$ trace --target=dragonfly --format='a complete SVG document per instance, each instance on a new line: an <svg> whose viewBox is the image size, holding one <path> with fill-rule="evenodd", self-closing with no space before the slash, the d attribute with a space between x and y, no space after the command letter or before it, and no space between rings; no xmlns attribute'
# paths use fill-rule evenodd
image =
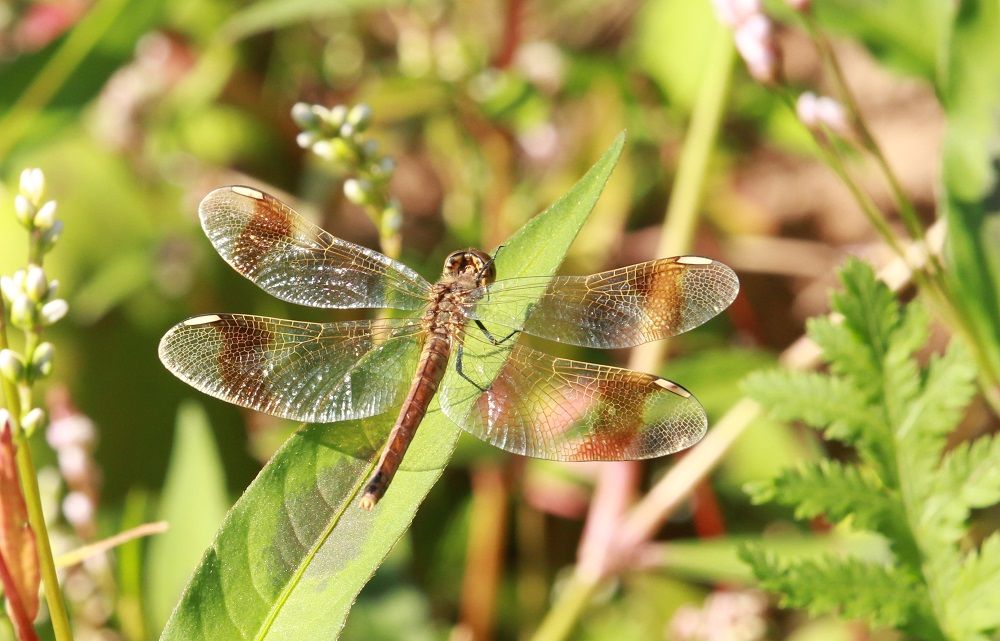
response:
<svg viewBox="0 0 1000 641"><path fill-rule="evenodd" d="M449 253L439 280L432 284L410 268L374 250L343 240L316 226L276 198L248 186L226 186L209 193L198 207L202 228L224 261L267 293L285 301L318 308L399 310L396 317L316 323L240 314L209 314L191 318L172 327L159 342L159 358L174 375L204 393L249 409L300 422L325 423L366 418L397 410L397 417L361 497L359 506L369 511L383 497L435 395L444 414L466 432L510 453L559 461L640 460L671 454L695 444L707 431L707 419L701 404L683 386L655 375L552 356L520 342L520 333L575 346L607 349L624 348L673 336L701 325L731 305L740 287L735 273L723 263L696 255L654 260L587 276L552 276L497 279L495 256L474 248Z"/></svg>

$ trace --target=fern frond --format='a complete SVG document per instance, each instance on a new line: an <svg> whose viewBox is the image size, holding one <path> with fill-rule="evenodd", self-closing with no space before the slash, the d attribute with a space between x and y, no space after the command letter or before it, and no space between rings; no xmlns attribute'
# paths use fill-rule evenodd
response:
<svg viewBox="0 0 1000 641"><path fill-rule="evenodd" d="M795 518L806 519L822 516L833 522L840 522L850 518L855 528L878 532L893 542L906 539L905 518L897 492L887 488L872 474L857 466L848 466L826 459L801 465L798 469L786 470L775 478L760 483L750 484L746 488L754 503L772 502L795 507Z"/></svg>
<svg viewBox="0 0 1000 641"><path fill-rule="evenodd" d="M965 534L967 520L972 509L988 507L1000 502L1000 436L991 436L960 444L944 456L937 474L933 474L928 480L929 490L920 519L921 526L929 530L937 530L943 542L952 544L958 542Z"/></svg>
<svg viewBox="0 0 1000 641"><path fill-rule="evenodd" d="M951 638L974 641L984 641L997 638L1000 633L1000 533L995 533L984 541L979 550L966 556L949 592L944 619L945 626Z"/></svg>
<svg viewBox="0 0 1000 641"><path fill-rule="evenodd" d="M821 429L827 437L854 445L879 428L878 419L858 397L858 390L842 379L815 373L797 373L779 370L752 373L744 380L743 387L745 393L769 409L771 414L777 418L788 421L800 420L811 427Z"/></svg>
<svg viewBox="0 0 1000 641"><path fill-rule="evenodd" d="M740 551L741 558L750 565L762 588L782 594L780 604L784 607L802 608L814 615L835 613L847 618L862 619L877 627L904 627L907 623L916 619L920 609L926 607L927 598L920 585L913 577L894 568L849 558L843 559L828 557L819 560L783 561L757 546L744 546Z"/></svg>
<svg viewBox="0 0 1000 641"><path fill-rule="evenodd" d="M839 275L844 290L834 293L831 297L832 308L844 316L844 325L856 338L861 344L867 347L874 363L881 363L889 349L889 340L900 319L900 307L893 294L886 285L877 279L871 266L861 260L849 259L840 270Z"/></svg>
<svg viewBox="0 0 1000 641"><path fill-rule="evenodd" d="M880 376L880 370L877 363L873 360L871 351L846 327L841 323L836 323L829 316L810 318L806 325L806 332L809 337L822 351L822 358L829 366L831 372L848 380L859 383L858 390L864 401L869 402L875 399L867 383Z"/></svg>
<svg viewBox="0 0 1000 641"><path fill-rule="evenodd" d="M938 453L944 444L944 438L953 431L964 414L964 410L976 392L975 385L976 370L968 350L958 341L952 341L945 355L931 359L920 395L911 405L905 419L897 428L897 438L904 441L911 438L932 439L923 446Z"/></svg>

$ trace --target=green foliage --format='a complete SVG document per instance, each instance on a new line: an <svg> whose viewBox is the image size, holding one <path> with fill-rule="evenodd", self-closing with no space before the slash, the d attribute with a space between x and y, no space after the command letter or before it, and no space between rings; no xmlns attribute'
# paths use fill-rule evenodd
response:
<svg viewBox="0 0 1000 641"><path fill-rule="evenodd" d="M338 635L358 593L411 522L416 511L450 457L461 432L432 405L391 488L372 513L359 509L357 493L370 472L389 427L386 417L307 427L295 434L272 459L230 512L212 546L208 549L161 637L162 641L232 638L257 639L332 638ZM620 135L611 147L569 193L510 237L497 259L498 272L512 277L553 273L596 202L622 150L625 135Z"/></svg>
<svg viewBox="0 0 1000 641"><path fill-rule="evenodd" d="M888 565L853 558L794 561L770 555L757 546L747 546L742 554L764 587L781 593L784 605L807 608L812 613L836 612L847 618L862 618L877 626L891 626L922 639L984 640L1000 629L1000 591L991 588L1000 560L1000 545L995 534L970 553L967 522L971 510L1000 503L1000 438L981 438L945 451L947 438L959 422L974 392L975 369L965 348L957 341L923 368L914 356L928 338L928 318L917 303L902 308L866 264L852 260L841 271L843 290L831 298L841 323L827 318L810 321L808 334L821 348L830 373L765 372L752 375L744 382L748 393L784 420L799 420L856 449L859 461L851 464L825 460L783 472L774 479L748 487L754 501L792 506L798 518L823 517L884 536L894 553Z"/></svg>
<svg viewBox="0 0 1000 641"><path fill-rule="evenodd" d="M993 381L1000 380L1000 283L1000 258L996 249L1000 244L1000 183L997 172L1000 149L1000 37L1000 5L990 0L961 2L954 18L949 49L942 58L939 89L948 119L948 129L944 143L940 208L948 223L947 254L950 268L949 285L971 327L972 339L985 356L980 366L988 369Z"/></svg>
<svg viewBox="0 0 1000 641"><path fill-rule="evenodd" d="M165 533L152 539L150 545L146 588L151 622L157 630L166 622L193 568L221 522L229 506L224 473L207 416L201 406L189 401L182 405L177 416L176 434L158 513L160 519L167 521L170 529Z"/></svg>

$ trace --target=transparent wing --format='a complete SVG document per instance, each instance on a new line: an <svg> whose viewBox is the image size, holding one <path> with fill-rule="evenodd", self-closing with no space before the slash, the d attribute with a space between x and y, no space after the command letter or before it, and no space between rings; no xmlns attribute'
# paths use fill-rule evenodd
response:
<svg viewBox="0 0 1000 641"><path fill-rule="evenodd" d="M241 406L288 419L307 422L330 422L376 415L400 403L415 369L422 341L419 321L400 319L354 321L334 323L310 323L255 316L219 314L192 318L173 327L161 338L158 355L166 367L179 378L209 395Z"/></svg>
<svg viewBox="0 0 1000 641"><path fill-rule="evenodd" d="M275 297L298 304L324 308L371 308L386 307L412 310L419 309L425 304L429 284L413 270L375 251L338 238L307 221L291 208L269 195L248 187L231 186L217 189L206 196L200 204L199 213L206 234L220 255L241 274Z"/></svg>
<svg viewBox="0 0 1000 641"><path fill-rule="evenodd" d="M553 357L520 344L509 347L495 346L475 337L475 330L469 329L464 342L462 372L476 384L451 375L439 393L440 407L453 421L478 438L507 451L537 458L571 461L594 460L634 460L661 456L687 448L703 438L708 422L700 403L679 385L654 376L623 369Z"/></svg>
<svg viewBox="0 0 1000 641"><path fill-rule="evenodd" d="M651 261L583 277L530 277L498 281L472 294L479 300L468 316L482 321L488 327L498 325L564 343L597 348L621 348L661 339L687 331L707 321L728 307L735 298L739 288L739 282L734 272L724 264L701 257L685 256ZM537 303L528 306L528 314L520 313L527 303L537 298Z"/></svg>

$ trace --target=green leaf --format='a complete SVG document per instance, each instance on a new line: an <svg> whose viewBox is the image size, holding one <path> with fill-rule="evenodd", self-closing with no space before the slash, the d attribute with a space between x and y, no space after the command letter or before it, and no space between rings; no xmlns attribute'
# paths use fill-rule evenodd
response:
<svg viewBox="0 0 1000 641"><path fill-rule="evenodd" d="M855 259L849 259L841 269L839 275L844 290L834 293L831 297L832 309L844 316L844 325L862 345L866 346L874 372L879 370L888 350L890 337L899 320L899 305L891 291L882 282L877 279L871 266L865 262Z"/></svg>
<svg viewBox="0 0 1000 641"><path fill-rule="evenodd" d="M920 585L909 576L890 567L850 558L840 559L830 558L792 562L780 560L755 545L748 545L740 551L741 558L750 565L763 588L782 593L781 606L801 608L814 615L835 613L845 618L863 619L877 627L900 626L914 619L914 613L927 602Z"/></svg>
<svg viewBox="0 0 1000 641"><path fill-rule="evenodd" d="M1000 162L1000 37L1000 8L994 0L969 0L958 5L947 55L943 57L941 94L947 117L947 131L944 143L942 170L943 188L939 205L948 225L946 252L950 269L949 287L971 324L977 349L983 353L993 381L1000 379L1000 336L995 328L1000 327L1000 254L995 250L1000 244L1000 183L997 173Z"/></svg>
<svg viewBox="0 0 1000 641"><path fill-rule="evenodd" d="M411 522L418 507L450 458L460 431L432 404L388 493L371 513L357 507L357 494L371 470L382 441L393 416L306 427L290 439L272 459L233 508L204 558L161 637L162 641L234 639L333 639L342 627L358 593ZM624 141L623 133L587 174L564 197L526 224L507 242L497 258L498 273L504 277L553 274L597 200L621 152Z"/></svg>
<svg viewBox="0 0 1000 641"><path fill-rule="evenodd" d="M796 518L809 519L822 515L836 523L850 518L854 527L881 533L896 541L905 518L898 497L895 492L886 488L871 474L856 466L846 466L836 461L821 460L801 465L797 470L787 470L770 481L749 486L748 490L754 503L773 502L794 507Z"/></svg>
<svg viewBox="0 0 1000 641"><path fill-rule="evenodd" d="M967 556L960 569L946 603L945 626L953 638L974 641L984 641L997 638L997 634L1000 630L1000 533L995 533L984 541L979 550L973 552Z"/></svg>
<svg viewBox="0 0 1000 641"><path fill-rule="evenodd" d="M828 316L809 318L806 323L806 334L822 351L822 359L829 364L832 372L856 381L861 380L869 380L877 374L870 357L870 351L841 323ZM866 398L873 396L870 392L864 391Z"/></svg>
<svg viewBox="0 0 1000 641"><path fill-rule="evenodd" d="M774 370L753 373L744 380L743 388L745 393L766 407L777 418L788 421L800 420L811 427L823 430L826 436L855 446L871 437L872 432L879 429L879 418L864 404L859 391L852 385L841 378L814 373L806 373Z"/></svg>
<svg viewBox="0 0 1000 641"><path fill-rule="evenodd" d="M166 621L203 551L226 514L229 504L222 465L207 416L201 406L187 401L178 411L175 439L157 517L170 523L168 531L151 539L149 547L147 586L149 614L153 625L158 629Z"/></svg>
<svg viewBox="0 0 1000 641"><path fill-rule="evenodd" d="M963 416L966 407L975 395L976 389L974 384L976 372L969 353L963 344L953 341L943 356L933 358L929 364L921 392L908 406L905 419L897 428L897 438L901 441L912 438L924 439L927 443L922 447L936 455L944 445L944 438L954 430Z"/></svg>
<svg viewBox="0 0 1000 641"><path fill-rule="evenodd" d="M1000 437L991 436L960 444L946 454L941 464L939 473L931 475L929 496L925 499L920 519L924 527L938 531L943 542L953 545L965 536L967 520L972 509L985 508L1000 502Z"/></svg>

